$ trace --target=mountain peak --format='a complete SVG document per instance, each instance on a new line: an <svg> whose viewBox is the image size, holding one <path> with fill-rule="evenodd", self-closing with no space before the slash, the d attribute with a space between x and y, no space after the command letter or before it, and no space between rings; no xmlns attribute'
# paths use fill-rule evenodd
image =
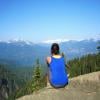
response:
<svg viewBox="0 0 100 100"><path fill-rule="evenodd" d="M1 40L0 45L0 58L12 60L12 59L16 61L21 64L26 65L31 65L33 64L33 60L37 59L37 57L39 58L42 63L43 58L44 60L46 56L49 55L50 51L50 48L51 44L48 44L56 41L52 41L47 44L47 43L42 44L40 43L37 44L29 41L18 40L14 41L10 40L11 41L2 42ZM60 40L61 45L60 43L61 52L64 52L67 57L68 61L70 59L76 58L74 57L79 57L86 54L92 53L96 53L97 42L91 41L90 42L82 41L81 42L74 40L66 41L64 40L63 42Z"/></svg>
<svg viewBox="0 0 100 100"><path fill-rule="evenodd" d="M0 42L11 44L13 43L13 44L26 45L33 45L34 43L30 41L26 40L18 39L11 39L13 40L3 41L0 40Z"/></svg>
<svg viewBox="0 0 100 100"><path fill-rule="evenodd" d="M71 39L73 40L69 39L54 39L42 41L42 43L47 44L51 44L56 42L57 43L70 42L78 42L82 41L87 42L94 41L95 42L99 40L97 39L89 38L91 39Z"/></svg>
<svg viewBox="0 0 100 100"><path fill-rule="evenodd" d="M44 43L49 44L53 43L57 42L55 43L60 43L70 41L66 39L53 39L51 40L46 40L41 43Z"/></svg>

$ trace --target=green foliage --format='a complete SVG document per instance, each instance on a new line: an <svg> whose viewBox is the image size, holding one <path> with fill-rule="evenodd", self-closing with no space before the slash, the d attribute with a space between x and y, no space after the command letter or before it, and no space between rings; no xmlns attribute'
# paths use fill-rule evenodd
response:
<svg viewBox="0 0 100 100"><path fill-rule="evenodd" d="M99 55L100 53L100 41L99 39L97 48Z"/></svg>
<svg viewBox="0 0 100 100"><path fill-rule="evenodd" d="M15 98L18 98L25 95L27 95L33 93L35 91L39 90L40 89L46 86L46 78L45 77L42 77L42 79L41 79L41 84L39 85L39 84L35 84L35 85L33 85L34 83L33 83L33 80L29 81L26 83L27 84L22 87L22 88L20 88L18 91L17 90L14 96L15 96ZM10 99L10 100L13 100L13 99ZM33 85L33 86L32 85Z"/></svg>
<svg viewBox="0 0 100 100"><path fill-rule="evenodd" d="M8 92L9 96L10 97L13 98L15 96L13 95L17 89L21 87L21 84L25 83L21 81L23 80L21 80L16 76L17 75L13 73L15 72L10 71L12 70L8 68L10 67L6 64L0 64L0 80L4 79L5 80L7 81L7 87L9 90L9 94ZM14 100L15 99L11 99L10 100ZM1 87L2 87L2 86L0 83ZM9 99L8 97L8 100L9 100Z"/></svg>
<svg viewBox="0 0 100 100"><path fill-rule="evenodd" d="M27 94L31 94L33 91L32 92L32 88L31 84L32 86L32 81L28 81L24 86L17 91L16 90L15 97L16 98L23 96Z"/></svg>
<svg viewBox="0 0 100 100"><path fill-rule="evenodd" d="M33 91L36 90L38 90L40 88L41 84L41 71L39 61L37 58L36 65L34 68L33 76L31 77L33 77L32 80L32 87Z"/></svg>
<svg viewBox="0 0 100 100"><path fill-rule="evenodd" d="M0 78L4 78L8 80L14 80L15 83L18 88L14 90L14 92L10 95L8 100L15 100L13 99L18 98L25 95L30 94L33 92L38 90L46 86L46 79L45 75L46 71L46 67L45 65L41 65L39 61L39 58L38 60L37 58L36 63L31 69L30 67L24 68L26 67L22 68L18 68L18 69L14 67L11 69L9 69L9 66L5 64L6 65L0 64ZM68 63L67 65L71 66L70 67L70 69L68 69L68 73L70 74L70 77L73 77L84 74L96 71L100 71L100 53L97 54L91 54L84 56L80 58L76 58L72 60L68 61ZM66 63L66 59L64 53L61 54L64 56L65 60Z"/></svg>
<svg viewBox="0 0 100 100"><path fill-rule="evenodd" d="M73 77L84 74L96 71L100 71L100 54L90 54L85 56L84 56L80 58L76 58L68 62L68 63L70 66L70 71L69 69L70 77Z"/></svg>
<svg viewBox="0 0 100 100"><path fill-rule="evenodd" d="M32 81L32 90L35 91L40 89L45 86L45 81L43 76L42 75L42 67L40 63L39 64L39 59L37 59L36 64L33 71L33 75L32 78L33 76ZM43 82L43 80L44 80L44 81Z"/></svg>
<svg viewBox="0 0 100 100"><path fill-rule="evenodd" d="M32 69L34 68L27 67L21 68L23 67L19 68L12 66L14 67L12 67L7 64L2 64L1 62L0 67L0 79L4 79L8 81L8 85L9 91L10 91L8 100L16 100L14 99L18 96L16 95L20 95L21 96L25 94L25 90L26 91L29 93L33 93L31 92L30 92L28 88L30 88L28 87L32 88L28 85L32 83L27 82L30 81L32 78ZM27 85L26 87L26 83L28 83ZM19 92L22 91L21 93Z"/></svg>
<svg viewBox="0 0 100 100"><path fill-rule="evenodd" d="M31 93L40 89L46 86L46 80L45 75L42 75L42 73L43 69L42 71L43 66L41 66L40 62L39 64L39 59L37 59L36 62L36 64L33 68L33 72L32 79L29 81L27 81L26 85L25 85L20 89L16 92L16 97L15 95L16 98L20 97L24 95L31 94Z"/></svg>

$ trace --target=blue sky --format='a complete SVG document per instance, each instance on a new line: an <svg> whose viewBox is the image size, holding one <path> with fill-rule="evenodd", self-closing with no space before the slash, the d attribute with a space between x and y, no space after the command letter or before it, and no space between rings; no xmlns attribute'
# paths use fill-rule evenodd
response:
<svg viewBox="0 0 100 100"><path fill-rule="evenodd" d="M74 39L76 40L94 38L99 38L100 34L100 0L0 0L0 40L2 40L7 41L5 40L20 39L27 40L35 42L39 42L47 40L62 39L72 40Z"/></svg>

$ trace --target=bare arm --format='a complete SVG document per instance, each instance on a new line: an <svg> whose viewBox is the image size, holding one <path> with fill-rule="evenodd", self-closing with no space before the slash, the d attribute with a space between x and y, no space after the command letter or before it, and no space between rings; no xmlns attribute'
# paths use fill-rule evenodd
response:
<svg viewBox="0 0 100 100"><path fill-rule="evenodd" d="M47 82L49 82L49 65L51 61L51 57L47 57L46 59L47 67L48 65L48 70L46 76Z"/></svg>
<svg viewBox="0 0 100 100"><path fill-rule="evenodd" d="M49 65L51 61L51 57L47 57L46 60L47 65Z"/></svg>

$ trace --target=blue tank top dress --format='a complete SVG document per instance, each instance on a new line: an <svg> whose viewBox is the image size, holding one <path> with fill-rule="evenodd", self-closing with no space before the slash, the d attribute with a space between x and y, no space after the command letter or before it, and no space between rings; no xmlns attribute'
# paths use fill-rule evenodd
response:
<svg viewBox="0 0 100 100"><path fill-rule="evenodd" d="M58 88L66 86L68 83L67 70L66 72L64 58L63 57L59 58L57 58L51 57L51 63L49 65L49 79L50 83L53 87Z"/></svg>

